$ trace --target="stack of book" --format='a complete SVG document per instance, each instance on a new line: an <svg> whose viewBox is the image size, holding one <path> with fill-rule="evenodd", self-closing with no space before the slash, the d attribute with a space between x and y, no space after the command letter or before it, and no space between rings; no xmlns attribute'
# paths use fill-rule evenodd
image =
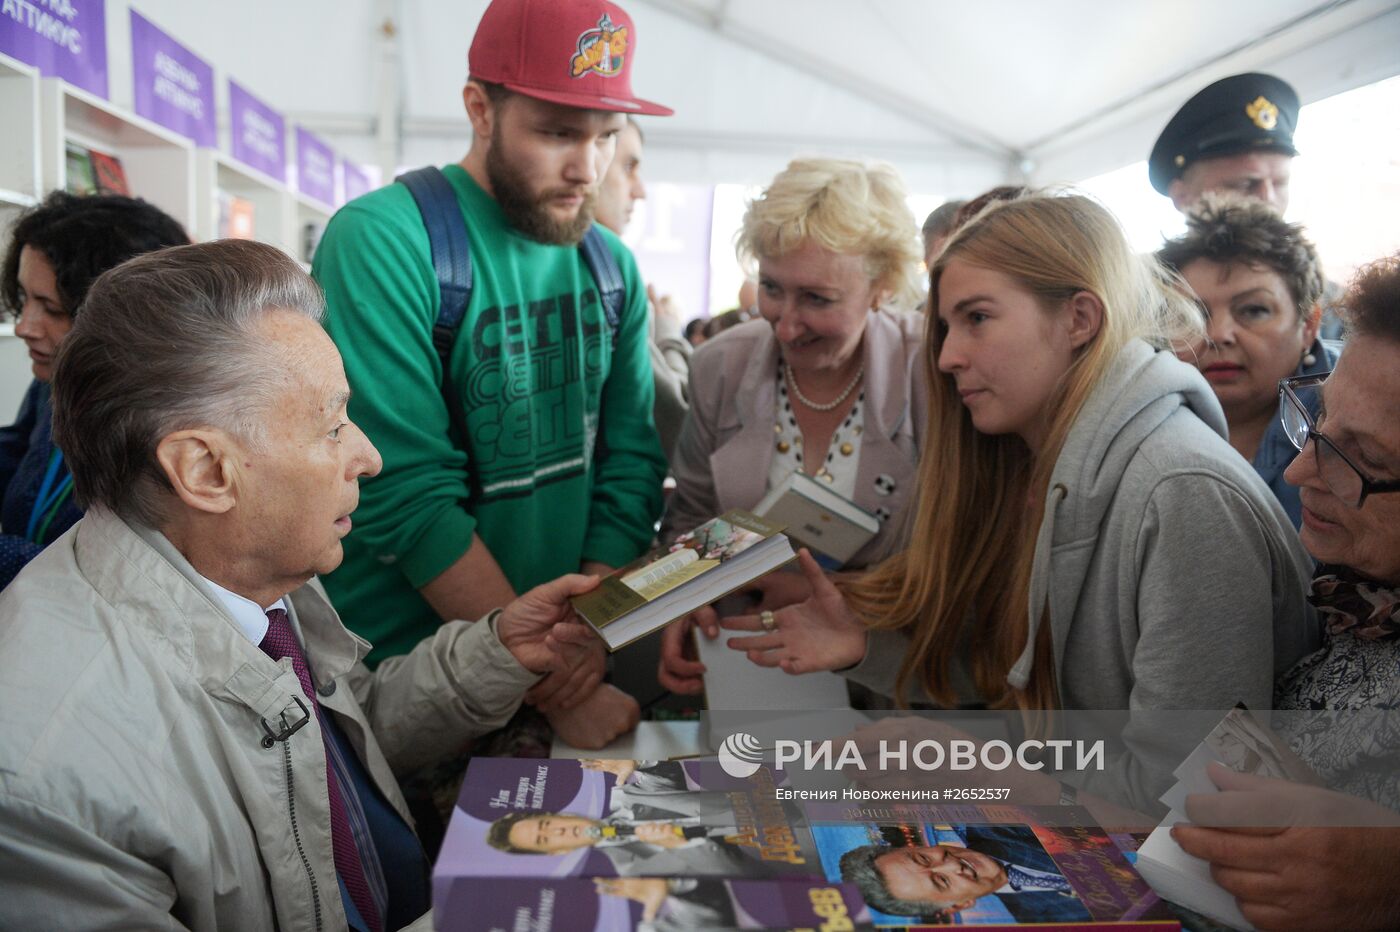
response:
<svg viewBox="0 0 1400 932"><path fill-rule="evenodd" d="M439 930L830 929L905 927L933 922L991 927L1029 924L1166 931L1180 926L1132 867L1122 845L1074 807L1054 807L1053 820L1042 810L1012 806L957 805L860 807L838 802L798 802L782 770L732 757L678 761L475 759L470 765L433 875L434 920Z"/></svg>

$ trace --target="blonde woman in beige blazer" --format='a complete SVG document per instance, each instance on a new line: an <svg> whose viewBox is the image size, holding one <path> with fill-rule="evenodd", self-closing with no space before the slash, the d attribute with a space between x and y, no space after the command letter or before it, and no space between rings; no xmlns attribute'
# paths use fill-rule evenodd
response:
<svg viewBox="0 0 1400 932"><path fill-rule="evenodd" d="M844 160L809 159L793 161L749 207L737 242L741 260L757 271L760 319L733 328L708 341L691 358L689 411L671 465L677 484L662 522L662 539L670 539L731 508L751 509L792 471L803 470L878 517L882 529L847 565L860 569L898 549L899 517L913 497L926 399L920 354L924 336L924 315L893 308L920 306L918 228L906 205L903 185L891 167ZM703 666L683 656L686 631L696 623L717 631L713 608L672 625L663 637L659 682L676 692L700 692ZM763 607L772 608L805 597L807 585L800 574L779 572L762 580Z"/></svg>

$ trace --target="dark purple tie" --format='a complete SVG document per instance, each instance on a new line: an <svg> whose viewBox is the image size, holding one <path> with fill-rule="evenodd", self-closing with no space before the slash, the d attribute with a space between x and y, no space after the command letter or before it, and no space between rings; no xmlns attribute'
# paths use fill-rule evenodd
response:
<svg viewBox="0 0 1400 932"><path fill-rule="evenodd" d="M374 932L382 930L382 922L374 903L346 812L339 782L335 777L327 749L327 771L334 858L336 869L361 916ZM292 629L286 611L279 608L267 612L269 627L259 647L274 660L289 657L307 699L317 715L324 734L326 727L306 661Z"/></svg>

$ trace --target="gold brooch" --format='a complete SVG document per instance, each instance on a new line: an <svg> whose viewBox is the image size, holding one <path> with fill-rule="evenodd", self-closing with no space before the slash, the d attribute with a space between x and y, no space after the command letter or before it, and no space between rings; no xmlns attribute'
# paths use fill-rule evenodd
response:
<svg viewBox="0 0 1400 932"><path fill-rule="evenodd" d="M1244 109L1246 113L1256 126L1263 130L1270 131L1276 127L1279 113L1277 106L1261 95Z"/></svg>

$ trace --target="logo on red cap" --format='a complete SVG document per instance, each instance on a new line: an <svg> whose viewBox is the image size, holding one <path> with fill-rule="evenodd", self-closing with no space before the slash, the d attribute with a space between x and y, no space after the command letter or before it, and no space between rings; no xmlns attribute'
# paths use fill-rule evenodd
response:
<svg viewBox="0 0 1400 932"><path fill-rule="evenodd" d="M628 44L628 30L626 26L617 27L605 12L598 22L597 28L588 30L580 34L577 44L577 53L572 57L570 71L572 77L579 78L591 72L606 77L613 77L622 73Z"/></svg>

